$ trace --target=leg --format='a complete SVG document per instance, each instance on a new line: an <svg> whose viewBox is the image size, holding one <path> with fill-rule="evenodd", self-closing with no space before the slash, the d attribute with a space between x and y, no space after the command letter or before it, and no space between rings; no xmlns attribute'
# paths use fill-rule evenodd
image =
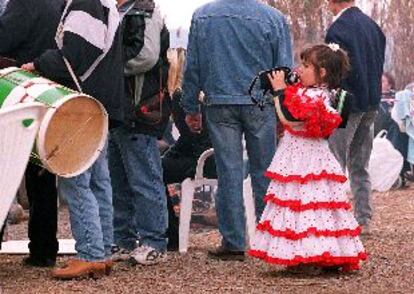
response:
<svg viewBox="0 0 414 294"><path fill-rule="evenodd" d="M162 157L163 178L165 185L176 183L181 183L185 178L194 176L196 161L196 159L181 156L181 154L176 156L169 156L168 152ZM174 210L174 205L180 205L176 202L180 199L173 198L169 193L167 188L166 191L168 214L168 227L167 231L168 245L168 250L177 250L179 243L179 218L176 214ZM191 218L191 211L190 216Z"/></svg>
<svg viewBox="0 0 414 294"><path fill-rule="evenodd" d="M223 237L222 245L229 250L236 251L245 251L245 222L242 190L243 188L243 161L242 138L242 125L240 119L241 106L223 106L210 106L206 108L207 123L211 140L215 151L216 166L218 175L218 190L216 196L216 208L219 226L219 230Z"/></svg>
<svg viewBox="0 0 414 294"><path fill-rule="evenodd" d="M252 181L253 195L255 197L256 217L259 220L265 206L263 199L266 193L270 181L264 176L264 173L270 164L274 155L276 148L276 116L272 105L267 105L263 111L256 106L243 106L243 122L245 133L246 144L249 161L249 169Z"/></svg>
<svg viewBox="0 0 414 294"><path fill-rule="evenodd" d="M93 166L91 177L91 189L96 198L97 202L99 206L99 215L101 226L102 233L103 237L103 241L105 252L105 258L110 258L111 254L111 248L113 241L113 214L112 191L111 181L109 173L108 163L107 156L107 146L105 146L100 155L106 159L104 160L97 161L97 164Z"/></svg>
<svg viewBox="0 0 414 294"><path fill-rule="evenodd" d="M407 158L408 150L409 138L407 134L405 133L401 133L397 123L393 121L392 122L389 127L387 135L387 139L389 139L395 148L400 152L404 159L404 164L400 174L403 177L405 172L410 171L410 165L408 161L406 160Z"/></svg>
<svg viewBox="0 0 414 294"><path fill-rule="evenodd" d="M5 229L6 223L4 223L0 230L0 249L1 251L1 246L3 239Z"/></svg>
<svg viewBox="0 0 414 294"><path fill-rule="evenodd" d="M179 233L179 218L176 214L173 206L180 205L178 196L179 195L175 194L170 195L168 189L166 191L167 199L168 221L168 226L166 236L168 239L167 249L171 251L175 251L178 249L179 239L178 241Z"/></svg>
<svg viewBox="0 0 414 294"><path fill-rule="evenodd" d="M347 160L349 156L349 149L355 134L360 123L362 118L362 114L357 113L353 113L349 116L346 128L337 129L334 133L330 136L329 141L330 148L336 158L340 164L345 173L347 166Z"/></svg>
<svg viewBox="0 0 414 294"><path fill-rule="evenodd" d="M105 260L105 251L103 241L102 229L99 212L99 205L95 195L94 195L90 185L91 181L91 176L96 166L103 165L107 158L101 154L92 167L82 174L72 178L59 178L59 188L67 201L69 209L72 233L76 242L75 248L79 259L91 262Z"/></svg>
<svg viewBox="0 0 414 294"><path fill-rule="evenodd" d="M123 128L111 129L108 150L111 181L113 192L113 204L114 210L113 214L114 243L120 247L131 251L137 246L136 242L138 238L135 220L135 213L136 213L134 196L131 191L127 176L126 167L123 163L128 162L129 158L127 157L128 153L124 153L124 149L128 147L125 141L130 140L125 135Z"/></svg>
<svg viewBox="0 0 414 294"><path fill-rule="evenodd" d="M144 135L135 135L135 141L140 152L138 152L139 156L135 166L136 171L136 175L132 190L136 196L136 205L141 209L142 213L136 214L136 220L142 244L147 245L159 251L165 251L167 245L166 232L168 224L168 219L167 204L165 192L165 187L163 182L161 160L155 137Z"/></svg>
<svg viewBox="0 0 414 294"><path fill-rule="evenodd" d="M369 111L371 112L364 113L362 117L351 144L349 152L348 165L349 174L351 182L351 189L354 196L355 206L355 217L360 225L369 225L369 222L372 216L372 209L370 201L371 195L371 185L368 170L369 159L372 151L373 135L373 125L377 112L375 111Z"/></svg>
<svg viewBox="0 0 414 294"><path fill-rule="evenodd" d="M129 220L136 223L135 231L138 232L141 243L160 251L166 251L167 240L165 236L167 228L167 204L165 192L165 188L162 177L162 171L160 155L157 145L157 141L155 137L134 133L132 130L122 127L115 130L119 136L118 147L121 154L123 166L125 171L128 187L131 194L132 202L127 204L136 206L135 215ZM115 192L116 189L114 184L114 195L120 192Z"/></svg>
<svg viewBox="0 0 414 294"><path fill-rule="evenodd" d="M31 259L42 260L48 259L55 262L58 250L58 243L56 235L57 231L57 213L58 215L57 201L56 177L44 169L29 162L26 172L26 184L30 215L28 229L30 255Z"/></svg>

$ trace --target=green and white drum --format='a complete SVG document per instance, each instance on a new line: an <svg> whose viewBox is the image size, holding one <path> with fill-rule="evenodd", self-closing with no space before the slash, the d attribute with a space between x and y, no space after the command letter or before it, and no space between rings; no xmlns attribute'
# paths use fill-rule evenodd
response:
<svg viewBox="0 0 414 294"><path fill-rule="evenodd" d="M0 107L6 107L11 105L28 101L36 101L44 104L47 109L36 140L34 156L38 158L43 166L53 173L63 177L72 177L80 174L89 168L97 158L105 144L108 131L108 115L102 104L95 99L85 94L77 92L30 72L14 67L10 67L0 70Z"/></svg>

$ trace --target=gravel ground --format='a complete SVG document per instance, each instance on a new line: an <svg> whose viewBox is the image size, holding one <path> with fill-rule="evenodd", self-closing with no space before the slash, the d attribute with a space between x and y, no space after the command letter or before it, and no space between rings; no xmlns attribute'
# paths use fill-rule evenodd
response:
<svg viewBox="0 0 414 294"><path fill-rule="evenodd" d="M168 262L150 267L132 267L126 264L118 263L110 276L97 280L88 279L69 281L56 281L49 276L49 270L27 268L20 265L23 256L0 255L0 293L93 293L97 292L112 293L279 293L414 293L413 272L414 268L414 191L413 187L401 190L374 194L375 216L372 225L372 234L363 241L370 255L362 270L356 273L340 274L326 274L315 277L288 274L280 268L267 265L252 259L242 262L220 262L207 259L205 250L219 244L219 233L213 229L197 229L192 231L191 246L188 255L170 254ZM59 238L70 238L70 230L66 208L61 207ZM9 232L10 239L25 239L27 223L11 226ZM58 262L62 264L67 257L61 257Z"/></svg>

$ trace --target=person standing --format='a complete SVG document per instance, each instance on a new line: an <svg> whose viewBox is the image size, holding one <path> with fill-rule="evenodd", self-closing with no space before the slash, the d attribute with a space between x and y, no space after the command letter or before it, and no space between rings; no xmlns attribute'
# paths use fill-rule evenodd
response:
<svg viewBox="0 0 414 294"><path fill-rule="evenodd" d="M157 138L161 138L170 117L162 113L169 108L170 99L166 93L168 73L167 51L169 47L169 33L161 16L159 9L152 0L129 1L119 7L121 13L126 13L122 23L124 68L125 74L120 77L125 80L125 95L128 100L126 115L126 124L110 130L109 155L111 178L113 188L114 210L114 239L113 260L128 260L131 264L152 265L166 260L167 239L166 234L168 222L167 202L162 174L161 158L157 143ZM150 120L145 114L150 114L153 106L158 106L162 103L157 116L154 110L154 120ZM132 3L132 8L127 10ZM155 104L150 102L156 100Z"/></svg>
<svg viewBox="0 0 414 294"><path fill-rule="evenodd" d="M264 207L263 199L269 182L264 176L264 172L270 163L276 147L276 118L273 106L267 102L262 110L253 104L248 92L249 84L258 72L279 66L292 66L291 39L286 19L278 10L254 0L218 0L200 7L193 14L189 37L187 61L184 77L182 104L186 113L186 121L193 132L199 132L202 124L201 112L198 97L200 90L205 93L205 111L207 126L215 153L218 181L218 188L216 206L220 232L223 238L221 246L215 250L209 251L209 258L225 260L245 260L245 224L242 189L243 185L243 149L242 138L245 137L256 207L256 215L260 216Z"/></svg>
<svg viewBox="0 0 414 294"><path fill-rule="evenodd" d="M57 49L47 50L32 62L24 64L22 68L26 70L36 70L43 76L69 87L80 90L76 83L76 79L84 92L99 100L108 112L110 128L122 124L124 119L122 65L122 55L119 29L119 14L114 0L67 0L64 8L61 20L57 28L56 37ZM112 265L110 260L113 235L113 226L112 189L109 174L106 147L104 147L95 163L86 172L71 178L59 178L58 188L68 202L72 233L76 242L75 246L77 257L70 260L63 268L55 269L52 273L53 278L68 279L86 276L91 276L99 277L108 272Z"/></svg>
<svg viewBox="0 0 414 294"><path fill-rule="evenodd" d="M351 70L347 78L343 80L341 87L354 95L354 103L346 128L338 129L330 138L330 147L344 170L348 169L351 188L355 203L354 208L357 221L363 228L363 233L369 233L370 229L369 225L372 215L372 208L370 203L371 193L371 187L370 178L367 170L373 142L374 122L377 114L381 96L381 79L385 56L386 39L379 26L356 6L354 0L328 0L329 10L335 15L334 21L327 31L325 42L330 43L336 43L348 52L350 58Z"/></svg>
<svg viewBox="0 0 414 294"><path fill-rule="evenodd" d="M38 57L47 50L57 48L54 39L57 27L65 4L64 0L47 1L43 0L9 0L1 3L8 3L7 7L0 19L0 55L16 60L17 67ZM55 265L58 248L58 242L56 237L57 227L57 199L56 180L55 176L37 165L29 163L26 172L26 184L30 210L28 229L30 255L22 261L25 265L45 267Z"/></svg>

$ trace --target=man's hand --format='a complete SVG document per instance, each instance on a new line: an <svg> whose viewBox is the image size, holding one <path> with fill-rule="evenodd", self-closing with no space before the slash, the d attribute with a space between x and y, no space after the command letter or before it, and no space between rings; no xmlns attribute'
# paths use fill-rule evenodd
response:
<svg viewBox="0 0 414 294"><path fill-rule="evenodd" d="M202 117L201 113L197 113L193 114L187 114L185 118L185 121L191 132L196 133L200 133L202 129Z"/></svg>
<svg viewBox="0 0 414 294"><path fill-rule="evenodd" d="M29 63L27 63L22 65L21 67L23 70L30 71L35 71L35 67L33 62Z"/></svg>

